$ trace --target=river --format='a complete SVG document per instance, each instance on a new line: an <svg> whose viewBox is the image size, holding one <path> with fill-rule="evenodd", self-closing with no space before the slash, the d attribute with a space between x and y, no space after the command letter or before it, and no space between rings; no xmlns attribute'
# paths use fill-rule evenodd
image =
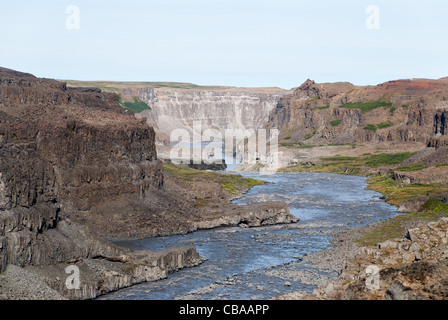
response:
<svg viewBox="0 0 448 320"><path fill-rule="evenodd" d="M295 279L285 280L277 270L288 268L307 268L306 265L294 263L300 261L305 255L329 248L331 240L331 231L338 228L353 228L363 226L398 215L396 208L378 199L382 195L372 190L366 190L367 183L365 177L322 173L277 173L273 175L242 174L246 176L263 179L272 183L253 187L235 203L240 204L254 203L269 200L279 200L289 204L291 213L300 219L298 223L252 228L231 227L197 231L186 235L178 235L138 240L117 241L116 244L133 249L159 250L176 245L194 245L201 256L207 259L204 263L195 267L182 269L168 275L167 279L135 285L98 298L110 300L118 299L147 300L196 299L267 299L294 291L304 291L311 292L316 287ZM315 276L337 277L332 273Z"/></svg>

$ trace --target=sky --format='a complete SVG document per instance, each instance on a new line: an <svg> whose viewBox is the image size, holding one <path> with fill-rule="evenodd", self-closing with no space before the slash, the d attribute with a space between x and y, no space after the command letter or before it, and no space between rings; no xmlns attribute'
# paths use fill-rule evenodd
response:
<svg viewBox="0 0 448 320"><path fill-rule="evenodd" d="M122 0L51 0L31 1L0 1L0 66L34 74L39 77L72 80L157 81L189 82L201 85L217 85L251 87L278 87L289 89L297 86L310 78L318 83L344 81L359 85L375 85L386 81L407 78L438 78L448 76L448 1L444 0L368 0L313 0Z"/></svg>

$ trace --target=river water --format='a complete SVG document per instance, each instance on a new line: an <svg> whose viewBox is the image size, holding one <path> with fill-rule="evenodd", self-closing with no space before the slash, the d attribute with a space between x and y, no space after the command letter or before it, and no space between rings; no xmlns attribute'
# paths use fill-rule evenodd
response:
<svg viewBox="0 0 448 320"><path fill-rule="evenodd" d="M360 227L398 215L395 207L379 200L381 194L364 188L367 186L366 178L362 177L324 173L277 173L273 175L260 175L242 174L246 176L263 179L272 183L254 187L235 202L239 204L255 203L269 200L278 200L288 203L291 213L301 220L293 224L248 228L232 227L198 231L188 234L128 241L120 241L115 244L134 249L160 250L171 246L194 245L201 256L207 259L204 263L195 267L183 269L168 275L167 279L137 285L100 297L99 299L167 300L178 299L267 299L294 291L304 291L311 292L315 287L294 279L286 283L276 270L297 264L305 255L329 248L331 239L331 231L337 228ZM326 274L325 277L336 277L336 274ZM301 269L308 266L299 264Z"/></svg>

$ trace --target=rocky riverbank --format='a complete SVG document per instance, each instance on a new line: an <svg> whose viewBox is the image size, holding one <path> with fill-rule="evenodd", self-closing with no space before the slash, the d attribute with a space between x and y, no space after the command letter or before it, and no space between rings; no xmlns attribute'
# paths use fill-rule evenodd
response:
<svg viewBox="0 0 448 320"><path fill-rule="evenodd" d="M267 208L251 207L236 208L229 200L259 182L211 173L206 176L198 176L199 169L181 178L169 172L157 155L154 129L148 126L145 120L136 118L133 113L120 107L118 94L104 92L96 88L68 88L66 83L42 78L0 67L0 178L0 299L87 299L140 282L156 280L165 277L168 272L200 263L202 259L193 247L177 247L161 252L133 252L113 245L104 239L148 237L189 232L197 229L236 224L247 226L296 221L284 204L268 204ZM72 276L79 276L80 287L75 289L65 283ZM80 273L72 274L64 272L69 265Z"/></svg>
<svg viewBox="0 0 448 320"><path fill-rule="evenodd" d="M285 277L298 277L306 281L310 284L318 286L311 294L304 292L296 292L275 298L281 300L376 300L380 299L403 300L439 300L447 298L448 286L446 282L446 275L448 271L448 218L442 216L441 220L429 222L421 220L402 220L402 226L408 230L402 237L381 242L373 246L362 246L359 242L365 235L367 231L383 226L390 222L384 221L363 228L340 230L334 233L333 248L309 255L296 264L309 263L318 271L324 271L333 276L321 278L316 277L311 274L300 272L291 272L289 267L282 272ZM373 275L368 270L373 267L378 269L378 280L372 280Z"/></svg>

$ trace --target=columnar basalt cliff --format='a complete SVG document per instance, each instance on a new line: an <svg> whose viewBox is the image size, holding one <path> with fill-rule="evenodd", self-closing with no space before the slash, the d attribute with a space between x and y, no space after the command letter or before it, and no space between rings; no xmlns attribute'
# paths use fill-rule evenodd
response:
<svg viewBox="0 0 448 320"><path fill-rule="evenodd" d="M137 120L120 107L116 95L104 93L97 89L81 89L67 88L65 84L6 69L0 69L0 293L0 297L6 299L65 298L93 298L99 294L143 281L161 279L171 270L200 263L201 259L194 248L180 248L167 253L143 252L136 254L105 241L80 222L103 218L90 216L98 211L113 214L115 209L130 214L129 204L142 202L152 189L160 189L163 185L162 165L156 156L154 131L143 121ZM83 279L80 289L68 290L65 284L65 268L70 262L83 270ZM164 263L166 254L177 255L173 263ZM32 285L23 281L27 275L35 280ZM102 274L108 269L109 274Z"/></svg>
<svg viewBox="0 0 448 320"><path fill-rule="evenodd" d="M319 84L309 80L304 83L291 94L281 98L275 109L271 111L268 126L277 128L282 130L283 137L289 137L289 141L303 141L304 137L314 132L313 138L309 143L318 142L322 144L332 143L369 142L419 142L435 146L446 145L443 138L447 135L445 118L448 107L448 78L443 78L438 80L414 79L391 81L374 86L355 86L349 83L327 83Z"/></svg>
<svg viewBox="0 0 448 320"><path fill-rule="evenodd" d="M297 221L285 204L269 203L263 208L256 206L237 206L229 203L229 194L215 181L196 182L194 189L165 172L162 163L157 157L155 130L143 119L137 119L133 113L121 107L118 94L103 92L97 88L74 88L56 80L36 78L32 75L0 67L0 299L53 298L86 299L140 282L161 279L171 271L201 263L202 259L193 247L177 247L159 252L142 251L134 252L114 245L103 238L146 237L190 232L198 229L241 224L250 226L293 222ZM69 264L78 266L83 276L80 288L74 290L67 287L65 269ZM213 212L207 207L197 208L198 196L214 203ZM24 284L23 279L32 281Z"/></svg>
<svg viewBox="0 0 448 320"><path fill-rule="evenodd" d="M121 108L116 94L102 93L99 89L67 88L65 84L53 80L39 79L27 76L15 77L3 72L0 79L0 112L2 116L0 120L1 186L1 210L11 210L17 208L32 208L37 205L48 204L60 206L62 211L76 211L81 212L109 210L130 210L127 205L133 201L139 202L145 199L147 193L163 187L162 164L157 158L154 140L155 136L153 129Z"/></svg>

